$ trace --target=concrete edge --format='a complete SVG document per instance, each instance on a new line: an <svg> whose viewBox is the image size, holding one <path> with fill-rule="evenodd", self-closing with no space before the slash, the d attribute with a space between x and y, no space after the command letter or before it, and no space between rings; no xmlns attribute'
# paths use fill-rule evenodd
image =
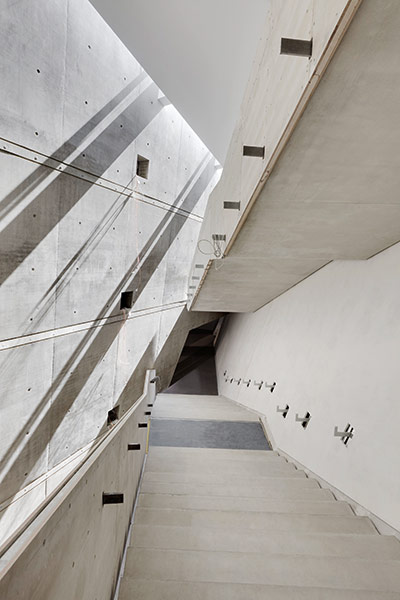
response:
<svg viewBox="0 0 400 600"><path fill-rule="evenodd" d="M393 536L400 540L400 532L384 521L353 499L345 494L302 464L285 452L279 448L275 447L274 449L289 462L295 465L299 469L303 470L309 478L313 478L320 484L321 488L330 490L334 495L337 500L347 502L353 510L356 516L368 517L376 528L379 534Z"/></svg>

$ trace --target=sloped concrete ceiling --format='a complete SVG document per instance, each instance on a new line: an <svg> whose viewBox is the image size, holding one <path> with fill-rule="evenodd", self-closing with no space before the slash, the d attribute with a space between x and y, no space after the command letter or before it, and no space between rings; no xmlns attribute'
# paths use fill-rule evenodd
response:
<svg viewBox="0 0 400 600"><path fill-rule="evenodd" d="M242 118L232 142L222 178L212 195L200 236L204 239L203 248L211 253L213 233L226 234L225 258L214 268L213 261L197 252L191 279L199 282L192 304L195 310L221 310L233 312L248 312L259 308L331 261L340 259L365 260L400 240L400 207L398 187L400 165L398 108L400 104L399 30L400 22L400 6L399 2L367 0L353 2L356 13L348 15L350 24L325 73L315 76L315 70L344 19L351 3L335 0L327 6L323 1L288 2L279 14L280 3L273 0L277 20L266 30L258 69L254 71L242 112ZM280 38L284 35L313 40L314 49L312 58L280 55ZM249 143L265 146L265 160L242 157L242 145ZM315 79L322 79L302 116L296 114L298 106ZM223 210L225 200L240 202L240 210ZM293 21L290 7L296 11L297 20ZM196 263L204 264L204 269L195 267ZM309 16L313 5L313 21ZM286 132L293 125L291 136ZM254 197L257 186L260 193Z"/></svg>
<svg viewBox="0 0 400 600"><path fill-rule="evenodd" d="M180 112L220 162L223 163L238 114L242 98L270 0L146 0L91 0L94 6Z"/></svg>

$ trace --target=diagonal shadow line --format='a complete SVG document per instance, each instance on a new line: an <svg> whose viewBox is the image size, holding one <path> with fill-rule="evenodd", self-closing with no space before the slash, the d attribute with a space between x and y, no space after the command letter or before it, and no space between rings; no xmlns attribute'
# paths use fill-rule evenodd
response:
<svg viewBox="0 0 400 600"><path fill-rule="evenodd" d="M36 329L52 307L63 291L71 282L76 275L75 265L79 263L80 267L83 266L111 228L122 212L130 200L130 198L123 197L121 202L121 195L112 205L85 241L68 262L51 285L46 291L33 310L31 314L35 315L34 319L35 323L34 326L28 328L22 335L27 335Z"/></svg>
<svg viewBox="0 0 400 600"><path fill-rule="evenodd" d="M123 407L127 405L126 410L122 410L122 415L140 398L143 392L145 378L148 367L148 365L153 363L154 358L155 340L155 335L150 340L130 376L128 381L124 387L119 398L115 403ZM110 425L106 424L109 419L105 418L95 439L91 440L90 447L94 446L98 437L102 436L110 430ZM0 523L7 515L7 507L2 511L0 513ZM4 500L10 500L11 503L14 497L3 499ZM32 510L33 511L35 507L33 505ZM99 385L97 381L95 385Z"/></svg>
<svg viewBox="0 0 400 600"><path fill-rule="evenodd" d="M93 186L94 182L74 177L67 177L63 179L64 185L60 185L60 178L79 162L79 157L30 202L2 232L2 248L4 248L0 265L0 284L4 282L22 262L88 191ZM86 153L94 163L94 172L102 174L128 147L160 112L163 108L162 104L157 100L158 89L155 84L151 84L87 147ZM26 239L26 231L29 231L29 239ZM37 218L31 218L34 213Z"/></svg>
<svg viewBox="0 0 400 600"><path fill-rule="evenodd" d="M92 131L96 127L143 81L148 77L146 73L142 72L117 95L111 100L86 123L65 142L46 160L32 173L0 202L1 211L4 217L17 205L36 187L45 179L48 177L48 171L41 167L51 167L53 164L52 160L63 162L83 143L85 139Z"/></svg>
<svg viewBox="0 0 400 600"><path fill-rule="evenodd" d="M0 462L0 469L4 469L15 451L22 445L21 450L7 470L1 482L5 489L10 479L24 470L30 472L44 451L67 412L97 366L106 354L119 333L120 329L118 325L114 327L103 326L98 330L89 330L86 334L53 382L28 422L20 432ZM108 310L106 305L115 302L111 314L119 312L119 296L122 289L133 288L138 290L137 298L144 289L152 275L188 218L180 214L167 213L153 233L146 246L151 251L142 262L141 269L146 268L146 280L143 279L143 274L138 273L132 277L131 272L137 265L137 256L132 263L117 287L104 305L97 318L102 318ZM215 174L214 160L212 156L207 162L201 173L187 195L181 206L191 213ZM50 408L41 418L33 433L24 444L26 430L35 420L36 416L47 403L52 399ZM179 204L179 197L183 197L195 176L207 160L206 156L179 195L174 204ZM84 352L77 365L74 367L75 359Z"/></svg>
<svg viewBox="0 0 400 600"><path fill-rule="evenodd" d="M56 279L43 295L31 313L35 315L35 324L27 327L21 335L28 335L34 331L51 309L55 302L63 291L69 285L76 274L75 266L77 262L82 266L100 243L131 199L121 196L112 205L85 242L77 251L60 273ZM1 364L0 369L0 377L10 369L10 366L18 355L18 351L14 349Z"/></svg>

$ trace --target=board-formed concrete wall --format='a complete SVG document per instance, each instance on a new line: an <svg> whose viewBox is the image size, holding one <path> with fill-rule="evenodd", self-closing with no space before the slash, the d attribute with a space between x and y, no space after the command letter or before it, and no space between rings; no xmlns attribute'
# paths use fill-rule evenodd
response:
<svg viewBox="0 0 400 600"><path fill-rule="evenodd" d="M189 329L216 317L207 315L191 316L186 312L186 290L189 270L208 196L221 173L215 159L87 0L23 0L16 2L1 0L0 51L0 279L0 369L1 385L0 424L0 540L4 539L85 455L95 440L107 431L107 412L117 404L122 416L142 393L145 369L156 367L164 385L168 383ZM148 179L136 176L137 155L149 159ZM130 311L120 309L121 292L133 291L134 304Z"/></svg>
<svg viewBox="0 0 400 600"><path fill-rule="evenodd" d="M0 599L9 600L108 600L113 597L127 534L144 461L148 428L137 425L147 423L148 404L153 405L155 398L155 384L150 382L156 372L149 370L146 374L144 388L140 398L114 426L107 436L98 445L84 463L70 477L55 495L37 515L0 559ZM103 493L123 494L121 503L103 503ZM133 450L128 450L128 445L134 446Z"/></svg>
<svg viewBox="0 0 400 600"><path fill-rule="evenodd" d="M366 261L335 261L254 313L230 316L221 335L216 357L219 393L258 411L265 416L276 446L397 530L400 530L400 439L399 435L400 405L398 400L400 335L400 282L399 277L400 243ZM349 423L354 429L354 436L346 445L333 433L336 425L341 432ZM295 416L304 417L308 411L312 416L305 430ZM276 408L290 407L286 419ZM277 385L272 393L265 383ZM230 379L242 379L239 385ZM262 381L262 389L253 383Z"/></svg>

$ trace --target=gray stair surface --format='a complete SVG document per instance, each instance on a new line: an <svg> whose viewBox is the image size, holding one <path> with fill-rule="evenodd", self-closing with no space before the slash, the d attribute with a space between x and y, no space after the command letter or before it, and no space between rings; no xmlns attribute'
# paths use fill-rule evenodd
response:
<svg viewBox="0 0 400 600"><path fill-rule="evenodd" d="M234 448L150 446L137 504L118 600L400 600L400 542L396 537L380 535L369 518L356 516L348 502L338 501L333 494L277 453L269 450L249 450L250 445L242 441L243 429ZM224 398L216 396L183 396L168 394L157 396L155 414L161 419L223 419L246 423L257 420L255 415Z"/></svg>
<svg viewBox="0 0 400 600"><path fill-rule="evenodd" d="M233 584L228 582L218 583L155 581L126 578L122 582L120 594L120 600L400 600L400 593L392 592L379 592L363 590L354 590L300 587L239 584Z"/></svg>
<svg viewBox="0 0 400 600"><path fill-rule="evenodd" d="M301 555L300 554L350 557L400 560L400 544L397 539L392 536L384 536L372 534L322 534L274 531L269 531L267 536L264 531L236 529L221 530L212 528L195 527L191 528L175 526L134 525L131 546L136 547L166 549L225 551L256 553L267 555L272 553Z"/></svg>
<svg viewBox="0 0 400 600"><path fill-rule="evenodd" d="M251 553L168 550L129 548L124 575L131 578L182 581L219 582L316 587L321 587L383 591L400 591L400 575L399 562L392 560L384 561L343 557L300 556L269 554L267 561L264 556Z"/></svg>

